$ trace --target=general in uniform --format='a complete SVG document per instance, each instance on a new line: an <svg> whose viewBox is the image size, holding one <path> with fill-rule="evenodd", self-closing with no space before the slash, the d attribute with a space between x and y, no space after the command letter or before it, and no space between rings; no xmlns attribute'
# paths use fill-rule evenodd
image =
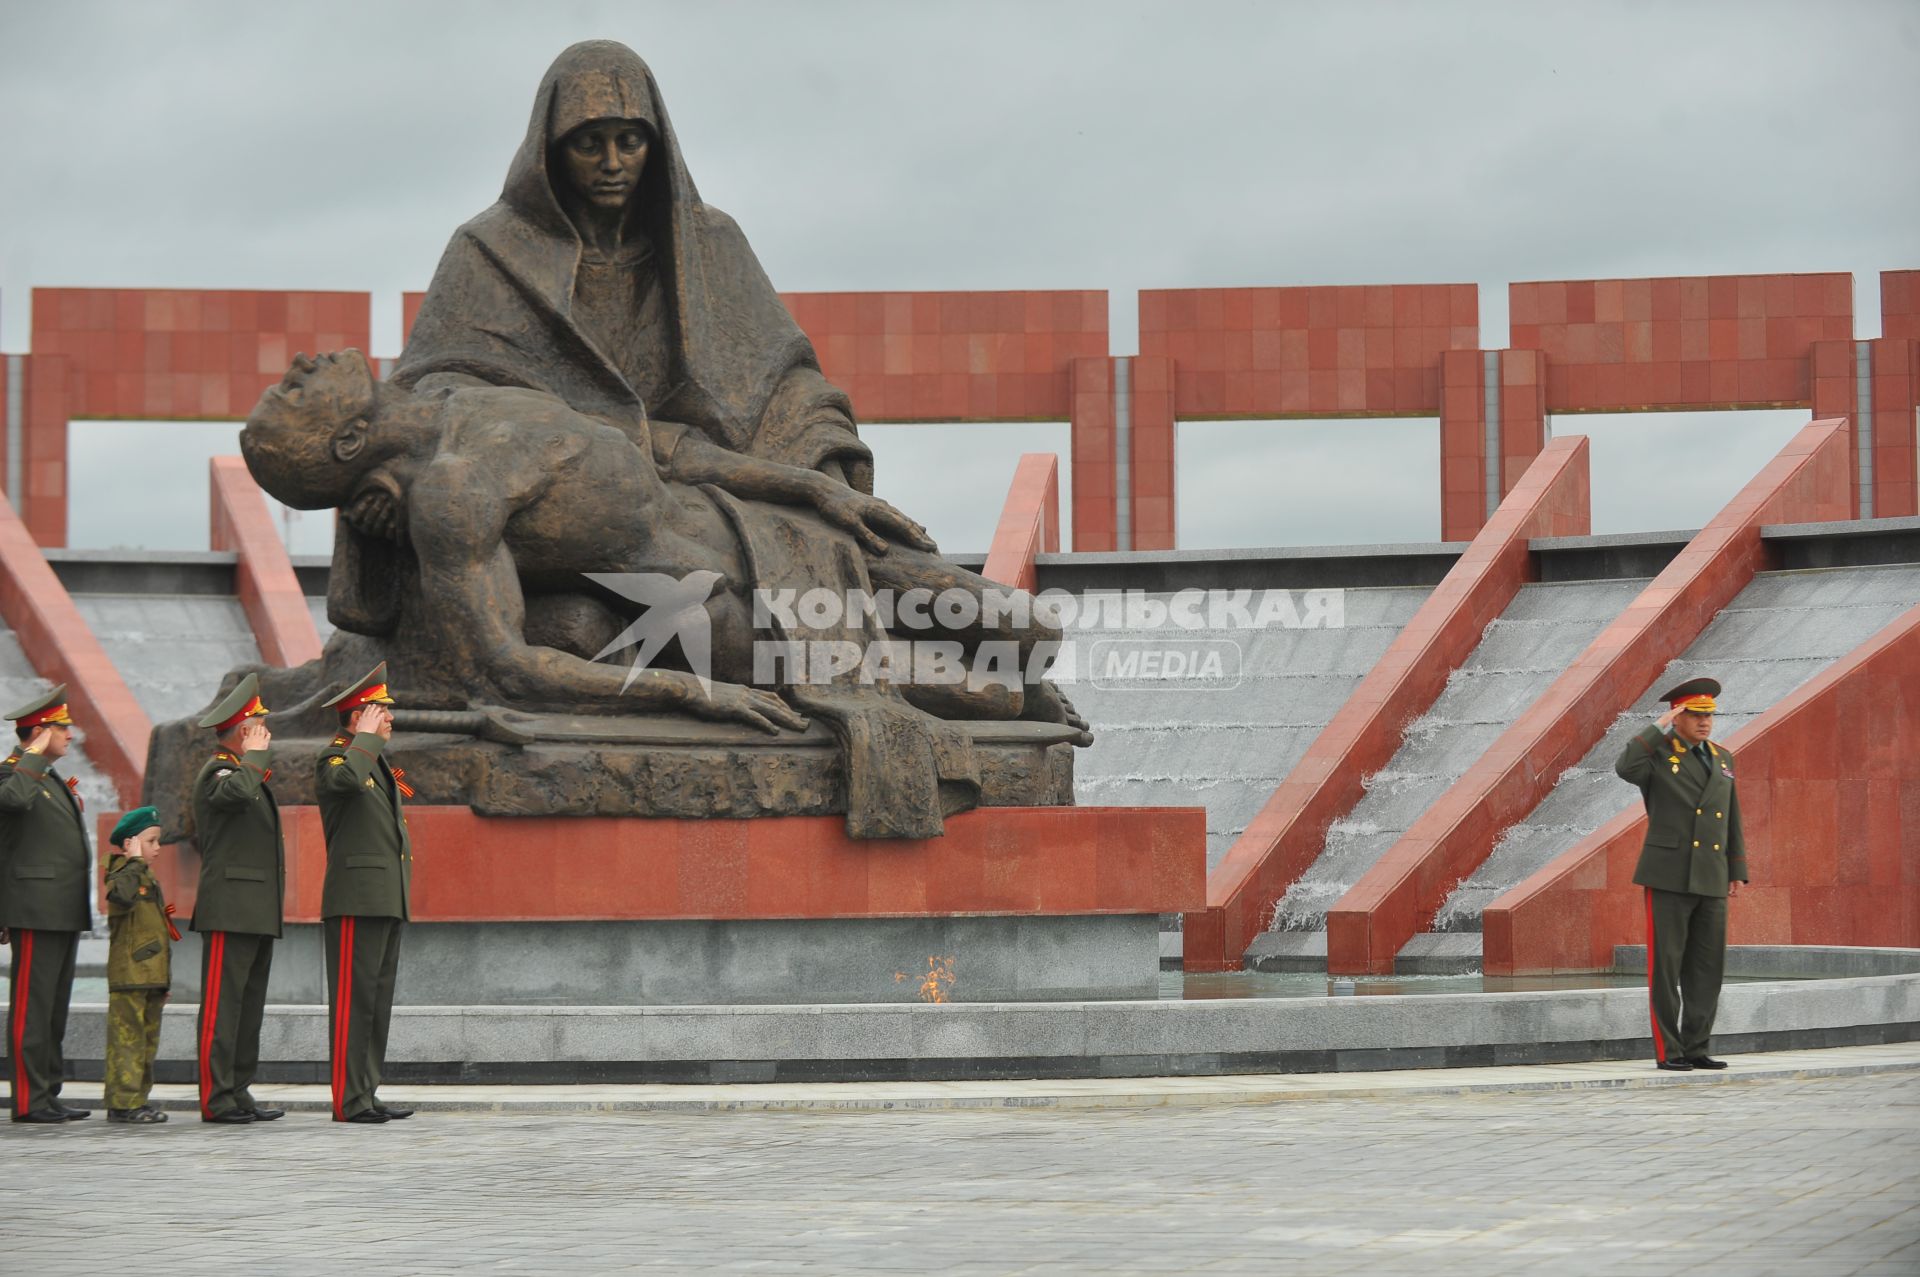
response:
<svg viewBox="0 0 1920 1277"><path fill-rule="evenodd" d="M64 684L5 715L15 726L19 745L0 764L0 928L8 933L12 950L7 1032L13 1122L53 1124L90 1116L90 1111L61 1104L58 1098L64 1078L63 1042L74 975L79 934L91 927L89 847L81 802L71 781L62 778L53 766L73 742Z"/></svg>
<svg viewBox="0 0 1920 1277"><path fill-rule="evenodd" d="M1645 889L1648 926L1649 995L1656 1063L1660 1069L1683 1071L1727 1067L1706 1053L1724 975L1729 898L1748 877L1732 753L1709 737L1721 687L1717 680L1701 678L1683 682L1662 695L1670 711L1627 743L1615 766L1618 776L1641 789L1647 813L1647 831L1633 881Z"/></svg>
<svg viewBox="0 0 1920 1277"><path fill-rule="evenodd" d="M376 1093L384 1070L402 928L409 915L411 853L402 802L412 791L384 754L392 731L385 662L326 704L339 712L342 729L316 759L315 789L324 827L328 861L322 900L330 1010L331 1109L335 1121L374 1124L408 1116L412 1111L379 1103Z"/></svg>
<svg viewBox="0 0 1920 1277"><path fill-rule="evenodd" d="M196 1037L201 1120L224 1125L276 1120L284 1111L258 1105L249 1090L256 1075L274 943L283 933L284 851L279 811L269 785L269 738L256 675L248 675L197 724L216 732L217 748L197 774L192 793L196 837L201 859L192 929L202 935L202 997Z"/></svg>

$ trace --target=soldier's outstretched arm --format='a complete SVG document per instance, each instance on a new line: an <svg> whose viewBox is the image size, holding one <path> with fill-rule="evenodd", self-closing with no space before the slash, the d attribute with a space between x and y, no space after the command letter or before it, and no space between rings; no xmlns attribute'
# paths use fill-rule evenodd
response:
<svg viewBox="0 0 1920 1277"><path fill-rule="evenodd" d="M460 468L448 467L438 478L462 507L460 519L416 520L413 541L419 560L422 592L436 621L443 644L457 668L472 670L511 702L518 704L686 712L703 717L743 722L769 732L804 729L807 722L771 692L712 681L710 697L693 674L675 670L644 669L629 684L625 668L588 661L558 649L527 644L524 637L525 603L514 558L502 535L508 513L505 502L464 481ZM415 486L415 509L422 509L421 486Z"/></svg>

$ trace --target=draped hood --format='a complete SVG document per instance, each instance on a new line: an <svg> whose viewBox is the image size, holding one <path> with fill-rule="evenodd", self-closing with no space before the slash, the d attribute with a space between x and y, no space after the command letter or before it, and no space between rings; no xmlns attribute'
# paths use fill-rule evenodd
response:
<svg viewBox="0 0 1920 1277"><path fill-rule="evenodd" d="M837 460L854 486L871 491L871 455L857 437L849 400L820 374L813 347L785 308L734 220L699 199L654 76L642 59L617 41L587 41L565 49L544 75L498 202L458 229L442 258L392 380L407 387L447 373L554 392L577 409L620 420L643 418L648 409L613 362L572 319L573 295L583 246L549 173L550 147L573 128L596 119L638 119L651 129L651 148L631 213L651 242L672 326L668 385L650 408L656 416L694 426L725 448L811 469Z"/></svg>

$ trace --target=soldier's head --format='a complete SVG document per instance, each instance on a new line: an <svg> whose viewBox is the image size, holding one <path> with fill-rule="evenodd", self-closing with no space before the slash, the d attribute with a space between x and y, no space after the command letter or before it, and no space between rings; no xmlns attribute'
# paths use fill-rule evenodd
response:
<svg viewBox="0 0 1920 1277"><path fill-rule="evenodd" d="M223 749L231 753L244 753L249 744L264 749L270 741L270 733L265 731L265 719L269 712L259 693L259 675L255 673L246 675L199 720L199 726L211 729Z"/></svg>
<svg viewBox="0 0 1920 1277"><path fill-rule="evenodd" d="M265 391L240 434L241 449L249 469L262 488L284 504L299 509L326 509L344 504L375 459L369 446L379 388L365 355L350 349L333 354L297 355L281 382Z"/></svg>
<svg viewBox="0 0 1920 1277"><path fill-rule="evenodd" d="M1713 728L1714 714L1710 711L1698 711L1684 710L1676 716L1673 725L1675 733L1691 744L1697 744L1709 739Z"/></svg>
<svg viewBox="0 0 1920 1277"><path fill-rule="evenodd" d="M5 716L14 723L17 739L22 747L35 745L48 760L58 760L68 752L74 737L74 729L67 705L65 684L60 684Z"/></svg>
<svg viewBox="0 0 1920 1277"><path fill-rule="evenodd" d="M1686 680L1661 695L1675 713L1672 724L1675 735L1691 746L1708 740L1712 731L1721 686L1716 680L1704 677Z"/></svg>
<svg viewBox="0 0 1920 1277"><path fill-rule="evenodd" d="M151 806L142 806L123 815L110 833L109 842L123 854L143 858L151 857L160 847L161 833L160 821L157 809Z"/></svg>

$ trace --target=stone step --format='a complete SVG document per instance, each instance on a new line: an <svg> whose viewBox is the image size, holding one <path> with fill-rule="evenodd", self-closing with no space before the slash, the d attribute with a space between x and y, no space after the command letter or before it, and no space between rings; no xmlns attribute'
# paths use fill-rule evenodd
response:
<svg viewBox="0 0 1920 1277"><path fill-rule="evenodd" d="M1257 936L1246 951L1243 963L1246 970L1269 972L1325 972L1327 965L1327 933L1323 930L1308 932L1272 931Z"/></svg>
<svg viewBox="0 0 1920 1277"><path fill-rule="evenodd" d="M1482 970L1482 936L1477 932L1434 932L1414 935L1400 951L1395 960L1395 974L1426 975L1471 974Z"/></svg>

